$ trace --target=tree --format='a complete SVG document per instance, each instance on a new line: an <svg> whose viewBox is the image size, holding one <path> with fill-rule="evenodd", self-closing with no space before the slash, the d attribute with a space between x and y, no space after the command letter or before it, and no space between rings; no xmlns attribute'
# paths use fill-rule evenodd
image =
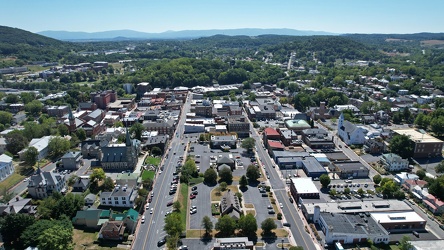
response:
<svg viewBox="0 0 444 250"><path fill-rule="evenodd" d="M77 128L76 134L78 138L81 141L83 141L87 138L86 133L86 132L83 128L79 128L78 130Z"/></svg>
<svg viewBox="0 0 444 250"><path fill-rule="evenodd" d="M215 225L215 229L219 231L219 232L222 236L226 236L228 237L233 235L236 228L236 222L233 218L228 215L222 215L224 216L220 217Z"/></svg>
<svg viewBox="0 0 444 250"><path fill-rule="evenodd" d="M382 194L390 198L394 196L396 192L401 188L399 186L393 179L387 178L386 177L381 180L381 186L379 189L381 190Z"/></svg>
<svg viewBox="0 0 444 250"><path fill-rule="evenodd" d="M5 187L3 187L0 191L0 197L1 195L0 202L1 203L7 204L15 195L15 193L13 192L9 192L7 188Z"/></svg>
<svg viewBox="0 0 444 250"><path fill-rule="evenodd" d="M69 186L73 186L79 178L77 175L71 175L67 181L67 185Z"/></svg>
<svg viewBox="0 0 444 250"><path fill-rule="evenodd" d="M220 189L223 191L225 191L227 189L228 185L226 182L221 182L219 185Z"/></svg>
<svg viewBox="0 0 444 250"><path fill-rule="evenodd" d="M358 194L362 196L365 192L362 188L359 188L357 191Z"/></svg>
<svg viewBox="0 0 444 250"><path fill-rule="evenodd" d="M196 165L194 160L192 159L188 159L183 166L182 169L180 180L180 181L184 183L188 183L189 179L192 177L197 177L198 175L198 173Z"/></svg>
<svg viewBox="0 0 444 250"><path fill-rule="evenodd" d="M151 154L155 155L153 156L158 156L162 155L162 151L158 146L157 148L156 146L151 149Z"/></svg>
<svg viewBox="0 0 444 250"><path fill-rule="evenodd" d="M33 224L25 229L25 231L21 234L20 239L23 242L24 246L38 247L40 241L39 240L40 235L42 235L45 230L56 225L59 225L72 231L73 226L71 222L68 217L64 216L59 220L51 220L41 219L37 221Z"/></svg>
<svg viewBox="0 0 444 250"><path fill-rule="evenodd" d="M114 182L112 178L110 177L106 177L104 180L103 184L101 186L101 190L104 191L109 192L107 191L112 191L114 188ZM140 191L139 194L140 196Z"/></svg>
<svg viewBox="0 0 444 250"><path fill-rule="evenodd" d="M69 250L74 249L73 242L72 244L73 231L72 229L66 228L59 225L54 226L49 228L44 231L38 238L39 242L38 249L47 250Z"/></svg>
<svg viewBox="0 0 444 250"><path fill-rule="evenodd" d="M31 166L32 166L37 162L39 153L38 151L35 147L31 146L32 147L28 147L24 154L24 158L26 163Z"/></svg>
<svg viewBox="0 0 444 250"><path fill-rule="evenodd" d="M257 222L255 217L251 214L248 214L244 216L241 216L238 222L238 227L241 231L241 233L245 236L251 236L256 235L256 232L258 228Z"/></svg>
<svg viewBox="0 0 444 250"><path fill-rule="evenodd" d="M18 152L22 150L27 146L29 142L26 137L25 138L21 131L17 130L14 130L6 135L7 144L6 147L7 150L14 155L17 155Z"/></svg>
<svg viewBox="0 0 444 250"><path fill-rule="evenodd" d="M54 156L54 157L62 155L68 151L71 145L70 144L69 140L66 140L66 139L59 136L54 136L56 137L51 137L50 141L49 139L48 147L50 155Z"/></svg>
<svg viewBox="0 0 444 250"><path fill-rule="evenodd" d="M321 184L322 184L323 189L324 188L327 188L328 186L331 182L331 181L330 177L326 174L322 174L319 179Z"/></svg>
<svg viewBox="0 0 444 250"><path fill-rule="evenodd" d="M213 229L213 224L211 220L208 216L204 216L202 219L201 227L202 225L202 227L205 231L205 235L210 235Z"/></svg>
<svg viewBox="0 0 444 250"><path fill-rule="evenodd" d="M122 121L118 121L114 123L113 127L117 128L118 127L124 127L124 125Z"/></svg>
<svg viewBox="0 0 444 250"><path fill-rule="evenodd" d="M179 234L174 234L176 235L172 235L168 236L166 243L167 249L177 249L177 247L179 239Z"/></svg>
<svg viewBox="0 0 444 250"><path fill-rule="evenodd" d="M180 213L174 212L169 215L165 217L165 221L164 230L168 235L172 236L176 235L180 235L184 229L185 229L180 216Z"/></svg>
<svg viewBox="0 0 444 250"><path fill-rule="evenodd" d="M5 101L6 103L15 104L19 102L20 101L18 95L14 94L8 94L5 99Z"/></svg>
<svg viewBox="0 0 444 250"><path fill-rule="evenodd" d="M247 187L248 181L245 175L242 175L239 181L240 188L242 189L246 189Z"/></svg>
<svg viewBox="0 0 444 250"><path fill-rule="evenodd" d="M90 178L91 182L95 182L100 181L104 179L105 179L106 176L104 170L101 168L94 168L92 173L91 174L89 178Z"/></svg>
<svg viewBox="0 0 444 250"><path fill-rule="evenodd" d="M408 136L404 135L395 135L390 142L389 148L391 152L399 155L400 157L405 158L409 158L413 156L414 143L413 143Z"/></svg>
<svg viewBox="0 0 444 250"><path fill-rule="evenodd" d="M426 172L422 169L420 169L416 171L416 175L418 176L420 180L423 180L426 175ZM438 170L435 171L438 173Z"/></svg>
<svg viewBox="0 0 444 250"><path fill-rule="evenodd" d="M382 179L381 175L378 174L374 176L373 179L373 180L376 185L380 185L378 184L380 183Z"/></svg>
<svg viewBox="0 0 444 250"><path fill-rule="evenodd" d="M26 214L22 214L9 214L5 216L3 221L1 225L0 232L3 238L3 242L7 245L11 245L18 249L23 249L22 243L19 239L20 235L24 232L27 227L32 225L35 221L35 218Z"/></svg>
<svg viewBox="0 0 444 250"><path fill-rule="evenodd" d="M178 201L177 201L173 203L173 211L176 212L180 212L182 206L180 202Z"/></svg>
<svg viewBox="0 0 444 250"><path fill-rule="evenodd" d="M431 119L431 124L430 122L431 129L436 135L441 136L443 134L444 130L444 117L441 116L436 118Z"/></svg>
<svg viewBox="0 0 444 250"><path fill-rule="evenodd" d="M208 185L213 185L217 183L217 174L215 170L211 168L208 168L204 173L204 183L206 183Z"/></svg>
<svg viewBox="0 0 444 250"><path fill-rule="evenodd" d="M63 137L64 136L69 135L69 131L68 127L64 124L60 124L59 126L58 124L57 130L59 135Z"/></svg>
<svg viewBox="0 0 444 250"><path fill-rule="evenodd" d="M250 165L247 167L246 176L250 182L257 182L257 180L260 176L259 168L253 165Z"/></svg>
<svg viewBox="0 0 444 250"><path fill-rule="evenodd" d="M231 170L232 169L226 168L222 168L219 172L220 182L222 182L231 183L233 178L233 176Z"/></svg>
<svg viewBox="0 0 444 250"><path fill-rule="evenodd" d="M43 108L43 104L39 101L37 100L33 100L33 101L26 104L25 107L24 106L26 112L27 112L31 115L36 117L37 116L40 114Z"/></svg>
<svg viewBox="0 0 444 250"><path fill-rule="evenodd" d="M135 134L135 138L139 140L141 140L141 136L143 131L144 131L145 128L144 127L141 123L137 122L133 124L130 129L130 133L133 134L133 133Z"/></svg>
<svg viewBox="0 0 444 250"><path fill-rule="evenodd" d="M350 188L346 187L348 188L344 188L344 192L343 190L344 194L350 194L351 191Z"/></svg>
<svg viewBox="0 0 444 250"><path fill-rule="evenodd" d="M332 189L329 191L329 195L332 196L336 196L337 194L337 190L336 189Z"/></svg>
<svg viewBox="0 0 444 250"><path fill-rule="evenodd" d="M438 173L444 173L444 161L442 161L435 167L435 171Z"/></svg>
<svg viewBox="0 0 444 250"><path fill-rule="evenodd" d="M411 250L413 248L411 243L410 242L410 238L406 235L402 237L400 241L399 248L402 250Z"/></svg>
<svg viewBox="0 0 444 250"><path fill-rule="evenodd" d="M241 144L241 147L247 150L247 151L251 151L254 147L255 146L255 142L254 138L249 137L249 138L244 139Z"/></svg>
<svg viewBox="0 0 444 250"><path fill-rule="evenodd" d="M273 218L267 218L261 223L261 227L263 231L263 234L266 235L271 234L271 231L277 228L277 227L276 223L275 223Z"/></svg>
<svg viewBox="0 0 444 250"><path fill-rule="evenodd" d="M4 111L0 111L0 124L2 124L6 126L9 126L10 125L13 118L12 114L8 112Z"/></svg>

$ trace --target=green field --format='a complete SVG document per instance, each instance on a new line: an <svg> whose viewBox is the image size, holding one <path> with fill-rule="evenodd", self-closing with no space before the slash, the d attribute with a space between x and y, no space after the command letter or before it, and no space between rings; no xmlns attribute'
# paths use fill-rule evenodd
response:
<svg viewBox="0 0 444 250"><path fill-rule="evenodd" d="M182 208L180 212L181 216L181 220L184 226L186 225L186 220L188 212L188 206L187 208L188 202L188 198L189 200L188 193L188 185L184 183L181 183L180 186L180 191L179 195L178 200L182 205Z"/></svg>
<svg viewBox="0 0 444 250"><path fill-rule="evenodd" d="M155 175L155 171L149 170L144 170L142 174L142 179L143 181L147 179L149 179L153 180Z"/></svg>
<svg viewBox="0 0 444 250"><path fill-rule="evenodd" d="M18 183L22 181L22 180L26 177L16 173L14 173L12 174L0 183L0 190L7 190L9 189Z"/></svg>
<svg viewBox="0 0 444 250"><path fill-rule="evenodd" d="M145 159L145 164L153 165L158 166L160 163L161 159L158 157L152 157L150 156Z"/></svg>

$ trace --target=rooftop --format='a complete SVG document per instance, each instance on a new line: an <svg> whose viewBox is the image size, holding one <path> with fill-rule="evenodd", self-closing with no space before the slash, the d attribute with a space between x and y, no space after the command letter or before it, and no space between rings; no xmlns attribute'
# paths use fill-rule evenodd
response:
<svg viewBox="0 0 444 250"><path fill-rule="evenodd" d="M312 127L306 122L308 121L297 119L293 119L295 120L286 120L285 123L288 128L307 128Z"/></svg>
<svg viewBox="0 0 444 250"><path fill-rule="evenodd" d="M412 211L411 207L403 201L395 200L384 200L384 204L370 200L365 200L361 201L351 202L350 201L344 202L332 202L308 203L310 202L304 203L304 207L308 214L313 214L315 206L319 206L321 212L344 213L374 212L392 212L399 211L397 212L406 211Z"/></svg>
<svg viewBox="0 0 444 250"><path fill-rule="evenodd" d="M360 234L369 235L367 234L376 235L383 235L388 234L386 230L370 217L362 217L358 215L350 214L321 213L322 218L326 223L331 233L340 234L342 233L347 234Z"/></svg>
<svg viewBox="0 0 444 250"><path fill-rule="evenodd" d="M292 185L294 185L296 189L299 194L305 194L320 193L310 177L306 178L300 177L302 178L293 178L291 179Z"/></svg>
<svg viewBox="0 0 444 250"><path fill-rule="evenodd" d="M393 132L398 133L396 134L404 135L408 136L411 140L415 142L426 143L433 143L442 142L442 141L424 132L425 133L422 133L414 129L410 128L405 128L407 129L393 129Z"/></svg>
<svg viewBox="0 0 444 250"><path fill-rule="evenodd" d="M409 211L411 212L398 212L378 213L371 213L371 217L376 221L380 223L397 223L404 222L402 223L409 222L420 222L425 223L425 220L415 212L413 211Z"/></svg>

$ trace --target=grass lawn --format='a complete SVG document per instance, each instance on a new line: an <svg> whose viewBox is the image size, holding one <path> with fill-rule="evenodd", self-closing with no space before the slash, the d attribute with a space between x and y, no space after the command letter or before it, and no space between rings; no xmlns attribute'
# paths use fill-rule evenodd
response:
<svg viewBox="0 0 444 250"><path fill-rule="evenodd" d="M199 177L197 178L193 178L189 179L189 182L190 184L193 183L193 185L196 185L203 182L204 180L204 178L203 177Z"/></svg>
<svg viewBox="0 0 444 250"><path fill-rule="evenodd" d="M254 208L254 204L246 203L245 204L245 208Z"/></svg>
<svg viewBox="0 0 444 250"><path fill-rule="evenodd" d="M180 185L178 197L178 201L182 204L181 215L181 220L184 226L186 226L186 224L187 220L186 220L188 212L188 198L189 200L188 193L188 185L184 183L181 183Z"/></svg>
<svg viewBox="0 0 444 250"><path fill-rule="evenodd" d="M154 157L150 156L145 159L145 164L153 165L158 166L160 163L161 159L158 157Z"/></svg>
<svg viewBox="0 0 444 250"><path fill-rule="evenodd" d="M11 175L1 182L0 183L0 190L4 190L4 189L8 190L9 189L18 183L22 181L25 177L17 173L16 173L11 174Z"/></svg>
<svg viewBox="0 0 444 250"><path fill-rule="evenodd" d="M87 250L91 249L100 250L110 249L119 250L123 250L126 248L110 247L102 247L98 245L96 241L98 236L98 232L89 232L77 229L74 229L73 234L73 242L75 243L74 250Z"/></svg>
<svg viewBox="0 0 444 250"><path fill-rule="evenodd" d="M216 188L212 189L211 194L211 202L220 201L223 194L223 192L222 191L220 195L217 194L218 190L217 186ZM230 191L235 193L239 192L239 190L237 186L236 186L231 185L226 188L232 190ZM224 192L226 192L225 190Z"/></svg>
<svg viewBox="0 0 444 250"><path fill-rule="evenodd" d="M150 179L153 180L154 178L155 172L150 170L144 170L142 174L142 180Z"/></svg>
<svg viewBox="0 0 444 250"><path fill-rule="evenodd" d="M214 216L216 215L220 215L220 210L218 204L219 203L212 203L211 206L212 215Z"/></svg>
<svg viewBox="0 0 444 250"><path fill-rule="evenodd" d="M246 214L250 214L254 216L256 216L256 212L257 211L253 210L249 209L251 210L245 210L246 212Z"/></svg>

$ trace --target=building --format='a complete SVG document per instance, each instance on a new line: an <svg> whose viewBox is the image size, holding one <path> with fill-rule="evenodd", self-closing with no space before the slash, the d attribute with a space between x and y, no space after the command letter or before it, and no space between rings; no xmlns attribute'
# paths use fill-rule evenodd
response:
<svg viewBox="0 0 444 250"><path fill-rule="evenodd" d="M19 114L15 114L13 117L12 122L14 124L20 124L27 119L27 115L22 113L17 113Z"/></svg>
<svg viewBox="0 0 444 250"><path fill-rule="evenodd" d="M51 106L46 108L46 113L47 111L48 116L53 117L61 118L69 112L69 107L67 106Z"/></svg>
<svg viewBox="0 0 444 250"><path fill-rule="evenodd" d="M232 135L218 136L212 135L210 139L210 146L212 149L216 149L221 148L225 146L232 148L230 149L235 149L237 146L237 137L236 135Z"/></svg>
<svg viewBox="0 0 444 250"><path fill-rule="evenodd" d="M209 105L196 105L194 108L196 115L196 116L207 117L213 117L213 107Z"/></svg>
<svg viewBox="0 0 444 250"><path fill-rule="evenodd" d="M399 185L403 185L406 180L419 180L419 177L415 174L411 174L406 172L402 172L400 173L395 175L394 177L394 181L398 183Z"/></svg>
<svg viewBox="0 0 444 250"><path fill-rule="evenodd" d="M126 228L123 222L124 221L106 221L102 226L99 232L98 237L99 239L110 240L123 240L124 233Z"/></svg>
<svg viewBox="0 0 444 250"><path fill-rule="evenodd" d="M376 221L390 233L409 232L416 230L419 231L425 230L426 224L426 220L424 219L414 211L409 211L407 212L397 212L375 213L370 213L371 217Z"/></svg>
<svg viewBox="0 0 444 250"><path fill-rule="evenodd" d="M414 146L413 158L418 158L437 157L442 155L443 145L444 145L443 141L436 138L432 136L421 130L421 132L414 129L393 129L392 131L397 134L401 135L405 135L409 137L412 142L413 140Z"/></svg>
<svg viewBox="0 0 444 250"><path fill-rule="evenodd" d="M346 121L345 122L343 112L338 119L338 124L337 131L340 138L348 145L360 145L364 144L366 135L367 134L367 130L359 126L357 126L348 121Z"/></svg>
<svg viewBox="0 0 444 250"><path fill-rule="evenodd" d="M223 194L220 204L220 208L221 216L226 215L228 215L233 218L237 220L238 220L243 213L238 197L229 189L227 189L229 190Z"/></svg>
<svg viewBox="0 0 444 250"><path fill-rule="evenodd" d="M427 207L432 213L437 214L442 214L444 211L444 202L440 200L436 197L430 194L428 194L428 195L424 197L423 202L426 208Z"/></svg>
<svg viewBox="0 0 444 250"><path fill-rule="evenodd" d="M330 149L335 148L335 145L333 141L333 136L329 137L328 132L323 129L315 128L313 129L306 129L302 130L301 135L302 135L302 139L306 145L313 149Z"/></svg>
<svg viewBox="0 0 444 250"><path fill-rule="evenodd" d="M88 189L90 182L89 175L88 178L82 177L78 177L72 187L73 188L72 192L77 192L82 193Z"/></svg>
<svg viewBox="0 0 444 250"><path fill-rule="evenodd" d="M281 140L284 145L288 147L289 146L300 144L300 142L298 142L298 137L296 133L292 130L286 129L278 129L278 133L279 132L281 136Z"/></svg>
<svg viewBox="0 0 444 250"><path fill-rule="evenodd" d="M5 138L1 137L0 140L0 154L2 154L6 151L6 147L7 143Z"/></svg>
<svg viewBox="0 0 444 250"><path fill-rule="evenodd" d="M376 221L371 217L365 215L351 214L336 214L328 212L320 212L319 215L318 223L325 236L325 241L328 245L337 242L344 244L353 244L366 243L369 239L376 244L384 243L388 245L390 236L388 232Z"/></svg>
<svg viewBox="0 0 444 250"><path fill-rule="evenodd" d="M166 121L160 121L154 122L148 121L144 121L142 124L144 127L146 131L157 131L160 133L158 134L168 135L172 136L174 134L176 122L174 119L170 119Z"/></svg>
<svg viewBox="0 0 444 250"><path fill-rule="evenodd" d="M238 137L243 138L247 137L249 136L250 128L250 124L244 115L234 116L232 115L228 117L227 122L227 126L228 132L233 133L237 133Z"/></svg>
<svg viewBox="0 0 444 250"><path fill-rule="evenodd" d="M318 199L319 199L319 191L316 187L311 178L307 177L309 178L299 177L301 178L291 178L290 190L291 194L294 199L294 200L299 202L299 198Z"/></svg>
<svg viewBox="0 0 444 250"><path fill-rule="evenodd" d="M236 237L234 238L216 238L213 247L214 250L226 250L230 249L243 250L253 250L254 248L254 244L253 242L248 240L248 237Z"/></svg>
<svg viewBox="0 0 444 250"><path fill-rule="evenodd" d="M63 166L64 169L77 170L80 166L82 163L82 155L80 151L69 151L71 152L67 152L61 159Z"/></svg>
<svg viewBox="0 0 444 250"><path fill-rule="evenodd" d="M306 120L300 119L289 119L291 120L286 120L284 123L286 127L287 128L291 130L292 130L298 134L302 134L300 133L305 129L310 129L311 127L307 122Z"/></svg>
<svg viewBox="0 0 444 250"><path fill-rule="evenodd" d="M101 147L101 151L98 156L100 162L100 166L105 170L133 170L136 166L141 147L140 141L136 139L131 139L127 128L126 137L126 144L109 144L105 146Z"/></svg>
<svg viewBox="0 0 444 250"><path fill-rule="evenodd" d="M90 93L91 102L92 102L96 103L97 107L101 109L106 110L109 103L115 102L117 99L117 93L113 90L108 90L106 91L99 92L94 92Z"/></svg>
<svg viewBox="0 0 444 250"><path fill-rule="evenodd" d="M12 161L12 157L9 156L5 154L1 154L0 157L0 181L1 181L5 179L13 173L15 169L13 164Z"/></svg>
<svg viewBox="0 0 444 250"><path fill-rule="evenodd" d="M129 231L133 232L137 225L138 217L139 216L138 212L133 209L127 209L125 213L121 213L111 210L106 210L91 208L84 210L79 210L76 215L72 220L73 225L82 226L93 229L97 229L101 227L105 222L112 221L123 221L124 225Z"/></svg>
<svg viewBox="0 0 444 250"><path fill-rule="evenodd" d="M409 241L412 246L411 250L440 250L442 249L444 244L444 240L422 240L418 241Z"/></svg>
<svg viewBox="0 0 444 250"><path fill-rule="evenodd" d="M280 135L278 131L273 128L269 127L268 127L264 129L263 135L263 139L264 141L271 140L275 140L280 141Z"/></svg>
<svg viewBox="0 0 444 250"><path fill-rule="evenodd" d="M37 199L43 199L48 197L53 194L51 193L58 192L60 193L65 192L66 175L60 174L58 173L42 171L39 167L34 174L30 178L28 182L28 193L32 198Z"/></svg>
<svg viewBox="0 0 444 250"><path fill-rule="evenodd" d="M366 137L365 140L363 147L364 151L367 153L373 154L377 154L381 153L385 151L385 145L384 140L380 137L374 137L370 138Z"/></svg>
<svg viewBox="0 0 444 250"><path fill-rule="evenodd" d="M52 136L43 136L45 137L32 139L28 146L29 147L34 147L37 149L38 153L37 160L40 160L46 157L48 153L48 148L49 142ZM25 148L18 153L21 160L24 160L24 156L27 149L28 148Z"/></svg>
<svg viewBox="0 0 444 250"><path fill-rule="evenodd" d="M381 161L384 165L386 170L389 171L400 171L408 169L409 165L409 161L406 159L402 159L399 155L391 153L387 154L383 154L381 157Z"/></svg>
<svg viewBox="0 0 444 250"><path fill-rule="evenodd" d="M106 146L108 143L108 141L104 140L86 140L81 142L81 151L83 158L88 159L92 158L96 158L100 155L101 149L102 146Z"/></svg>
<svg viewBox="0 0 444 250"><path fill-rule="evenodd" d="M127 207L132 208L135 206L134 202L137 197L138 193L137 189L132 186L126 185L122 186L120 185L116 185L112 192L102 192L100 195L100 204L104 206L117 207Z"/></svg>
<svg viewBox="0 0 444 250"><path fill-rule="evenodd" d="M17 214L21 213L33 215L37 212L37 206L32 204L32 199L28 198L23 198L19 196L17 196L5 204L0 204L0 215Z"/></svg>
<svg viewBox="0 0 444 250"><path fill-rule="evenodd" d="M364 166L361 162L357 161L334 161L332 165L333 169L342 179L346 179L351 177L356 179L357 178L367 178L369 174L369 169Z"/></svg>
<svg viewBox="0 0 444 250"><path fill-rule="evenodd" d="M137 86L136 90L137 94L137 99L139 99L143 97L145 93L149 92L151 88L149 83L147 82L140 82L142 83L138 83Z"/></svg>
<svg viewBox="0 0 444 250"><path fill-rule="evenodd" d="M216 163L218 170L219 172L219 167L223 165L227 165L232 171L235 169L235 162L234 160L229 158L230 157L223 156L223 157L218 159Z"/></svg>

